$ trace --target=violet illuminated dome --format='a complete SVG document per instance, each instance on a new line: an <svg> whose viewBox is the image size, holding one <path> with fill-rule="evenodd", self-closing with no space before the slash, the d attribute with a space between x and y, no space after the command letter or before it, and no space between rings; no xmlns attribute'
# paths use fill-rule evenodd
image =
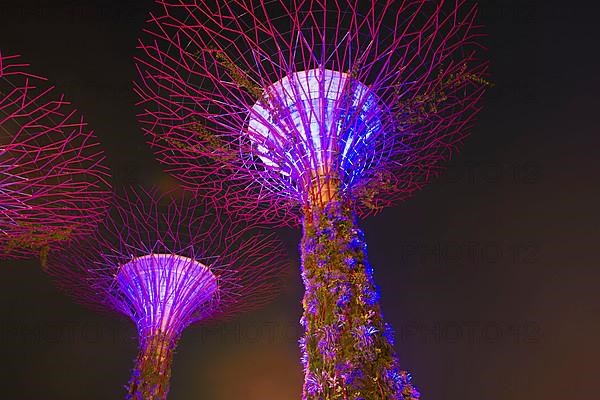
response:
<svg viewBox="0 0 600 400"><path fill-rule="evenodd" d="M159 332L176 331L172 333L176 336L181 328L179 321L189 321L195 319L194 315L200 310L204 311L211 308L211 302L218 298L218 286L216 277L209 267L191 258L172 254L150 253L149 254L133 258L118 268L116 290L120 294L118 308L127 315L134 318L139 331L145 336L151 336Z"/></svg>
<svg viewBox="0 0 600 400"><path fill-rule="evenodd" d="M367 213L412 194L432 178L468 132L486 87L486 63L478 57L480 30L474 20L476 12L463 1L449 2L416 1L412 2L340 0L324 2L234 0L226 2L188 2L180 0L159 0L160 11L151 17L139 46L142 52L136 59L140 76L135 87L140 99L140 122L151 137L159 158L187 187L200 188L212 180L227 181L244 189L242 199L233 205L257 205L265 211L260 217L274 222L296 222L284 216L310 203L324 204L333 196L351 197L361 213Z"/></svg>
<svg viewBox="0 0 600 400"><path fill-rule="evenodd" d="M343 190L349 190L375 157L373 140L380 132L382 125L377 98L363 85L356 81L353 87L347 74L320 68L297 72L274 83L265 90L265 96L277 100L277 114L287 116L287 124L273 124L273 106L261 99L253 106L249 115L247 128L244 133L255 146L255 153L267 167L275 170L301 193L313 193L326 178L334 174L338 176ZM344 97L350 102L349 109L341 110L339 106ZM295 138L300 138L295 146L289 146ZM353 119L352 125L348 125L348 119ZM331 196L322 192L323 197ZM352 87L349 93L347 85Z"/></svg>
<svg viewBox="0 0 600 400"><path fill-rule="evenodd" d="M140 190L124 196L116 196L110 216L102 223L94 237L72 241L69 248L59 254L52 253L49 260L49 272L60 287L72 295L77 301L101 310L116 312L129 318L136 324L140 343L140 351L129 386L129 399L165 399L168 392L171 363L174 349L185 327L193 323L229 316L256 308L274 299L282 282L285 261L280 244L257 231L255 227L227 216L209 200L178 198L175 192L165 195Z"/></svg>
<svg viewBox="0 0 600 400"><path fill-rule="evenodd" d="M39 254L43 262L50 247L55 243L70 239L78 235L90 233L107 208L110 190L107 169L103 164L104 157L94 134L86 125L79 114L44 79L32 73L28 65L22 62L18 56L8 56L0 52L0 255L5 256Z"/></svg>

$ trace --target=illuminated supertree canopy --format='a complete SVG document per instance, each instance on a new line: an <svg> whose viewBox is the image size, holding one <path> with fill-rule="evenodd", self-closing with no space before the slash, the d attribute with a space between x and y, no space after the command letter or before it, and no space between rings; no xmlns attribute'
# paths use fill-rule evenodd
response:
<svg viewBox="0 0 600 400"><path fill-rule="evenodd" d="M43 264L51 245L91 231L107 209L110 190L107 169L103 164L104 157L94 134L88 128L76 110L42 78L30 72L29 66L21 61L19 56L10 56L0 53L0 253L4 256L39 255Z"/></svg>
<svg viewBox="0 0 600 400"><path fill-rule="evenodd" d="M111 214L102 224L94 237L72 241L64 252L53 252L49 259L49 271L59 286L68 292L78 301L98 309L112 311L128 317L135 322L139 334L140 349L129 385L129 399L165 399L168 392L173 352L184 328L193 323L226 317L264 305L275 297L282 282L285 261L280 244L257 231L254 226L226 216L208 200L177 198L175 191L165 196L153 191L136 190L128 194L116 196Z"/></svg>
<svg viewBox="0 0 600 400"><path fill-rule="evenodd" d="M378 209L421 188L439 170L440 162L448 158L466 135L479 108L478 101L486 88L486 63L478 59L480 28L474 23L475 9L464 6L465 2L335 1L324 3L297 1L232 1L200 5L172 0L159 2L162 14L153 16L140 43L143 55L137 58L140 76L136 85L142 111L139 117L162 161L184 182L195 188L208 177L239 183L245 195L266 209L263 217L280 223L297 220L282 218L286 212L312 201L326 200L338 188L355 199L362 213Z"/></svg>
<svg viewBox="0 0 600 400"><path fill-rule="evenodd" d="M282 224L303 223L302 272L305 287L303 325L306 333L301 343L305 373L304 399L416 398L420 394L409 384L409 376L399 370L389 327L383 321L363 236L357 224L357 215L365 215L412 194L430 180L467 135L487 85L487 63L479 58L481 29L475 24L476 10L464 1L380 1L336 0L327 2L263 0L235 0L224 2L189 2L181 0L159 0L160 11L152 15L139 45L141 55L136 59L140 76L134 86L140 98L140 121L150 137L159 159L187 186L198 190L226 182L237 190L229 204L247 211L247 217Z"/></svg>

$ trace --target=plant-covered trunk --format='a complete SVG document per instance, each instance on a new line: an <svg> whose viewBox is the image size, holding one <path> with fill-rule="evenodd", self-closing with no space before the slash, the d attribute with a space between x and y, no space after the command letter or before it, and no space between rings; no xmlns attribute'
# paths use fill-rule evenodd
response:
<svg viewBox="0 0 600 400"><path fill-rule="evenodd" d="M366 245L349 202L332 199L327 204L306 209L304 217L304 231L301 245L302 261L302 275L305 287L304 314L301 322L305 330L305 335L301 340L305 378L303 390L303 400L331 400L418 399L420 394L410 385L410 376L399 369L390 327L384 323L370 265L367 260Z"/></svg>
<svg viewBox="0 0 600 400"><path fill-rule="evenodd" d="M166 400L169 391L171 372L171 367L176 340L165 334L159 333L142 339L139 352L129 384L127 400Z"/></svg>

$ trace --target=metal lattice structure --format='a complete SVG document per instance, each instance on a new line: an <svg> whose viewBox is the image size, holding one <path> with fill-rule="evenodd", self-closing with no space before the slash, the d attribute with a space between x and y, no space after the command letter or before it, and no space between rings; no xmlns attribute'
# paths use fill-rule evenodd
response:
<svg viewBox="0 0 600 400"><path fill-rule="evenodd" d="M13 257L39 253L43 262L51 245L92 231L107 209L110 192L107 169L103 164L104 157L96 138L75 109L42 78L32 73L28 65L22 62L18 56L10 56L0 53L0 254Z"/></svg>
<svg viewBox="0 0 600 400"><path fill-rule="evenodd" d="M184 328L193 323L231 316L261 306L275 298L281 285L285 262L281 245L257 231L255 227L227 216L208 200L177 198L176 192L161 196L157 191L139 191L116 197L110 216L101 225L95 237L73 241L68 249L49 258L49 271L59 286L80 302L101 310L111 311L128 317L136 323L140 341L140 352L130 385L130 397L137 399L166 399L172 353Z"/></svg>
<svg viewBox="0 0 600 400"><path fill-rule="evenodd" d="M303 223L302 274L305 291L301 323L306 332L300 342L304 372L303 399L415 399L421 396L411 385L409 375L400 370L389 327L384 322L363 236L356 215L365 215L408 196L423 187L439 170L468 133L486 87L487 63L479 58L481 29L475 23L476 9L462 0L447 1L341 0L324 1L234 0L223 2L196 2L181 0L157 0L160 10L151 16L139 45L140 54L136 59L139 77L134 87L139 96L140 120L159 158L188 188L210 190L221 185L230 187L229 208L240 208L248 218L283 224Z"/></svg>
<svg viewBox="0 0 600 400"><path fill-rule="evenodd" d="M240 199L231 199L232 206L249 207L253 218L258 216L256 208L265 211L259 216L274 223L295 223L299 208L312 202L323 203L338 190L354 198L359 214L367 214L415 192L431 179L467 134L485 88L486 63L478 58L480 29L474 22L475 9L465 5L465 1L378 1L338 0L325 2L249 0L198 3L175 0L159 0L160 11L151 17L139 46L143 53L137 59L139 78L136 85L141 111L139 118L146 132L150 134L159 159L187 186L196 189L207 183L226 181L241 189Z"/></svg>

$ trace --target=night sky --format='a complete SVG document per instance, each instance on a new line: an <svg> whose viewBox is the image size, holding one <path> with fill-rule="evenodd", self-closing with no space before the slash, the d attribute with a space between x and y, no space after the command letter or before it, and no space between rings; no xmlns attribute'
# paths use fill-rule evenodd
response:
<svg viewBox="0 0 600 400"><path fill-rule="evenodd" d="M598 10L564 1L481 1L479 21L486 26L493 83L497 84L485 98L485 108L461 152L453 159L446 173L411 199L361 223L366 232L370 258L381 293L385 318L397 331L397 348L403 369L410 370L425 399L478 400L591 398L597 396L600 325L599 212L599 99ZM21 54L37 73L47 76L81 111L104 145L116 184L168 184L170 180L155 161L136 122L132 86L136 40L148 12L153 9L153 0L0 1L0 49L6 54ZM0 399L122 399L137 350L133 323L89 311L55 289L36 261L1 261L0 270ZM277 230L288 246L291 276L282 296L268 308L219 325L188 327L174 359L171 399L299 399L302 381L298 345L302 289L298 272L299 228Z"/></svg>

